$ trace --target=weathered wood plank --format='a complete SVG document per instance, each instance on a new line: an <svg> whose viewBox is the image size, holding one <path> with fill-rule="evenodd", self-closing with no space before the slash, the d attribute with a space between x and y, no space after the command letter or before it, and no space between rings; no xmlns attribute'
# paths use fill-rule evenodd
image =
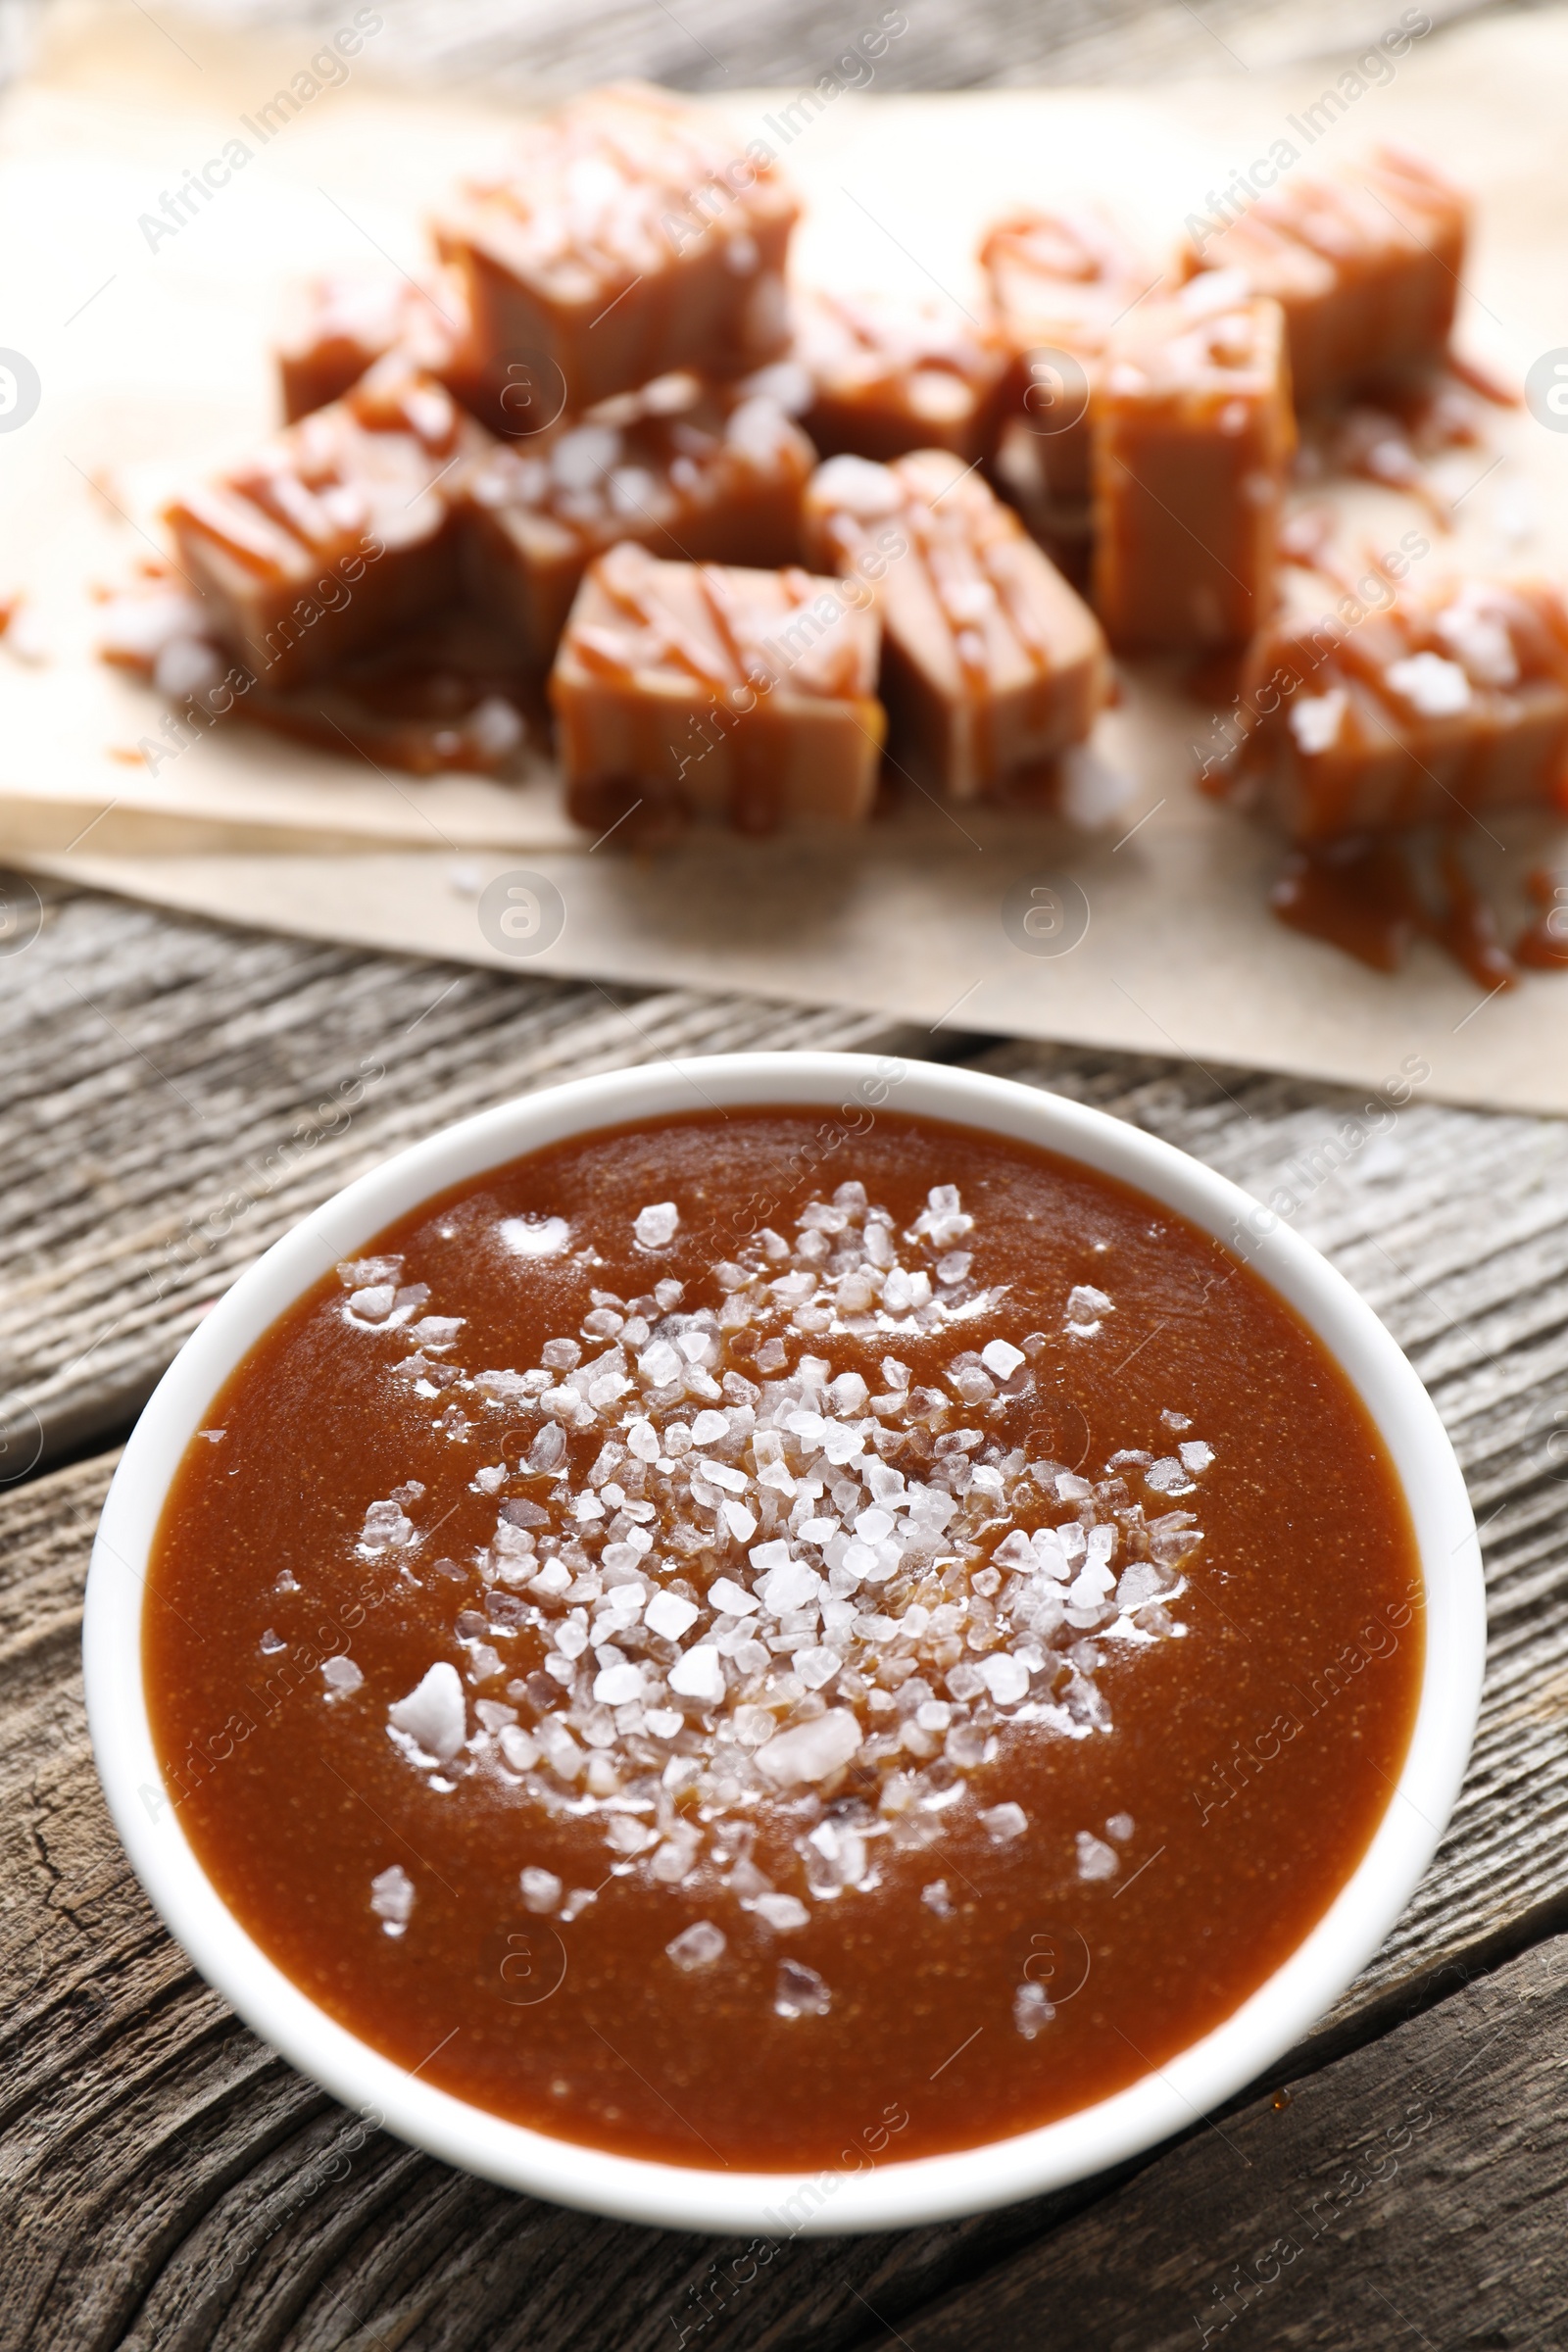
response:
<svg viewBox="0 0 1568 2352"><path fill-rule="evenodd" d="M238 933L79 894L50 893L45 926L26 952L0 965L0 1060L8 1114L0 1128L0 1184L9 1207L0 1245L0 1475L125 1425L203 1312L249 1261L317 1203L388 1152L442 1124L564 1077L667 1056L764 1047L858 1047L890 1031L884 1017L670 991L653 995L524 978Z"/></svg>
<svg viewBox="0 0 1568 2352"><path fill-rule="evenodd" d="M1338 0L1333 8L1304 10L1298 0L1209 0L1198 11L1171 0L989 0L963 9L914 5L895 13L875 4L849 11L836 0L808 0L789 12L744 0L689 0L673 11L635 0L471 0L459 16L432 0L386 6L387 30L377 42L377 68L414 82L428 74L523 99L551 96L628 73L719 97L736 89L813 87L876 28L898 15L906 24L873 59L877 90L916 90L1235 74L1333 50L1351 51L1383 36L1392 21L1385 0ZM336 24L326 5L225 0L220 12L231 21ZM1442 24L1472 14L1479 0L1432 0L1427 14ZM867 87L860 66L842 67L840 82Z"/></svg>
<svg viewBox="0 0 1568 2352"><path fill-rule="evenodd" d="M1266 2095L1203 2132L1030 2250L922 2316L900 2321L898 2341L912 2352L988 2352L1050 2341L1106 2352L1177 2352L1231 2342L1315 2352L1364 2352L1368 2345L1561 2346L1568 2318L1568 2261L1559 2219L1568 2177L1568 2120L1561 2089L1568 2059L1568 1938L1556 1937L1274 2098ZM896 2339L867 2331L867 2345Z"/></svg>

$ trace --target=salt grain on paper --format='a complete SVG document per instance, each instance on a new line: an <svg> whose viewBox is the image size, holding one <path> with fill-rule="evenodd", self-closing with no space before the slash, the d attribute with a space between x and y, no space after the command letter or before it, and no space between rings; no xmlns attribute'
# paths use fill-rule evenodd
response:
<svg viewBox="0 0 1568 2352"><path fill-rule="evenodd" d="M718 1928L709 1921L698 1921L684 1930L665 1946L666 1955L681 1969L688 1972L710 1965L720 1957L726 1948L726 1937Z"/></svg>
<svg viewBox="0 0 1568 2352"><path fill-rule="evenodd" d="M416 1890L412 1880L402 1866L394 1864L374 1877L370 1883L370 1909L383 1922L383 1932L395 1938L403 1935L413 1910Z"/></svg>

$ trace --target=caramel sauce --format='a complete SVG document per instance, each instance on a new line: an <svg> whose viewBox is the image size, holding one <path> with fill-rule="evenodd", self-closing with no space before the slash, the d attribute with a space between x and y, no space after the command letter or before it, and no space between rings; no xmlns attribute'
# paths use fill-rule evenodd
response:
<svg viewBox="0 0 1568 2352"><path fill-rule="evenodd" d="M1515 987L1518 978L1513 960L1500 944L1495 917L1464 867L1456 843L1450 838L1444 841L1439 850L1439 867L1446 898L1442 910L1429 920L1430 935L1489 993Z"/></svg>
<svg viewBox="0 0 1568 2352"><path fill-rule="evenodd" d="M1332 945L1377 970L1393 973L1399 969L1413 934L1424 925L1424 914L1400 847L1394 841L1365 838L1294 853L1269 897L1275 916L1289 926Z"/></svg>
<svg viewBox="0 0 1568 2352"><path fill-rule="evenodd" d="M1246 649L1232 646L1205 649L1186 669L1181 678L1182 691L1189 700L1204 708L1233 703L1239 694Z"/></svg>
<svg viewBox="0 0 1568 2352"><path fill-rule="evenodd" d="M1269 897L1273 912L1286 925L1336 947L1378 971L1397 972L1414 935L1428 936L1490 994L1518 985L1514 960L1500 943L1495 915L1466 870L1456 842L1450 835L1440 842L1436 854L1436 905L1429 901L1418 884L1406 842L1396 836L1363 836L1295 852Z"/></svg>
<svg viewBox="0 0 1568 2352"><path fill-rule="evenodd" d="M566 1140L426 1202L378 1239L459 1337L354 1325L333 1275L283 1315L233 1374L173 1481L152 1552L143 1652L149 1713L172 1813L228 1909L296 1985L372 2046L453 2094L558 2137L675 2164L815 2171L898 2101L895 2157L926 2155L1031 2129L1146 2078L1221 2022L1298 1947L1367 1850L1400 1770L1422 1679L1421 1577L1406 1506L1383 1444L1344 1372L1279 1296L1204 1232L1080 1162L888 1108L848 1139L817 1110L734 1107ZM480 1366L529 1366L608 1298L653 1322L666 1310L650 1282L717 1323L725 1260L760 1213L787 1231L851 1179L906 1229L938 1181L960 1188L980 1280L1002 1285L968 1344L1039 1332L1028 1380L874 1447L910 1480L966 1492L973 1449L997 1492L1037 1461L1048 1478L1078 1462L1108 1510L1180 1432L1212 1445L1180 1641L1093 1643L1106 1721L1081 1738L998 1714L968 1781L916 1738L885 1813L876 1773L746 1802L764 1884L809 1890L810 1827L865 1822L872 1873L800 1908L803 1926L764 1927L722 1840L737 1813L712 1779L677 1778L705 1716L689 1699L680 1730L623 1726L542 1672L543 1633L490 1559L504 1493L555 1500L549 1474L518 1470L543 1416L474 1386ZM475 1723L479 1693L525 1731L567 1705L586 1736L625 1740L625 1795L653 1817L648 1776L700 1853L678 1882L610 1854L602 1817L497 1757L429 1781L389 1739L389 1716L436 1658L460 1661ZM909 1325L896 1340L874 1329L758 1345L757 1329L718 1327L727 1404L817 1348L872 1388L894 1345L919 1384L940 1378L958 1342ZM720 1525L674 1551L685 1509L622 1467L607 1508L649 1492L650 1582L748 1572ZM895 1740L915 1626L886 1621L879 1708L855 1699ZM355 1538L374 1497L411 1500L420 1530L414 1548L368 1554ZM1116 1327L1096 1343L1062 1330L1074 1284L1105 1284ZM568 1429L560 1495L583 1487L621 1407L598 1430ZM405 1932L388 1934L371 1893L394 1860L416 1888ZM508 1232L567 1216L574 1255L519 1257ZM632 1224L646 1201L678 1202L679 1232L652 1263ZM808 2016L777 2006L781 1963L809 1967L828 1998ZM587 1892L553 1914L524 1908L523 1865ZM687 1970L670 1946L700 1919L720 1927L720 1959ZM969 1657L994 1647L995 1615L972 1611ZM358 1672L345 1699L321 1671L329 1652Z"/></svg>

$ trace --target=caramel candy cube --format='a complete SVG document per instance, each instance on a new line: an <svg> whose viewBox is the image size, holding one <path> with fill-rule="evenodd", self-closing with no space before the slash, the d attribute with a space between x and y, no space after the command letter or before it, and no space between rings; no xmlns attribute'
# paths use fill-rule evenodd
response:
<svg viewBox="0 0 1568 2352"><path fill-rule="evenodd" d="M1285 312L1290 365L1296 399L1302 407L1372 385L1392 374L1441 360L1448 344L1463 267L1470 207L1466 196L1430 165L1399 150L1385 148L1356 172L1329 181L1287 181L1260 198L1237 220L1184 251L1183 274L1213 270L1239 273L1250 292L1276 298Z"/></svg>
<svg viewBox="0 0 1568 2352"><path fill-rule="evenodd" d="M1409 592L1351 625L1336 618L1292 620L1263 631L1250 651L1239 701L1251 725L1242 764L1260 779L1268 807L1301 844L1530 805L1568 808L1568 615L1560 590L1544 583L1504 584L1472 579L1418 596Z"/></svg>
<svg viewBox="0 0 1568 2352"><path fill-rule="evenodd" d="M994 224L981 246L980 260L990 290L999 334L1010 358L1002 411L1030 433L1040 497L1067 510L1084 506L1091 495L1091 431L1089 409L1109 335L1156 283L1156 273L1107 220L1088 212L1080 215L1021 213Z"/></svg>
<svg viewBox="0 0 1568 2352"><path fill-rule="evenodd" d="M713 388L680 372L600 405L588 417L545 438L499 447L468 476L464 492L466 520L465 574L469 595L480 610L509 618L530 662L548 666L587 564L619 540L635 540L665 559L774 566L799 562L801 497L816 459L811 444L765 388L765 378Z"/></svg>
<svg viewBox="0 0 1568 2352"><path fill-rule="evenodd" d="M783 270L798 207L760 142L743 150L704 114L653 88L625 84L587 95L532 128L505 176L471 185L435 224L438 250L462 277L472 324L471 364L498 378L515 361L557 380L565 410L574 414L680 368L717 375L745 372L781 354L789 339Z"/></svg>
<svg viewBox="0 0 1568 2352"><path fill-rule="evenodd" d="M465 468L488 444L482 429L462 415L444 385L407 370L395 355L380 363L342 400L290 425L247 463L175 500L167 511L181 567L209 606L211 634L247 662L261 683L281 688L324 671L453 595L459 583L455 490Z"/></svg>
<svg viewBox="0 0 1568 2352"><path fill-rule="evenodd" d="M628 542L598 558L582 580L549 683L572 812L590 823L607 791L720 816L746 831L764 832L791 818L865 819L875 795L885 720L874 691L880 634L875 612L848 597L839 582L792 569L770 571L662 562Z"/></svg>
<svg viewBox="0 0 1568 2352"><path fill-rule="evenodd" d="M376 362L398 350L412 368L447 380L466 327L459 286L454 279L429 290L405 279L382 281L341 277L316 279L297 291L276 354L284 417L288 423L343 398Z"/></svg>
<svg viewBox="0 0 1568 2352"><path fill-rule="evenodd" d="M974 463L990 453L1007 359L995 334L970 322L958 309L930 303L896 304L872 295L850 297L818 292L796 297L794 357L808 371L814 391L802 421L820 455L851 454L884 462L922 448L946 448Z"/></svg>
<svg viewBox="0 0 1568 2352"><path fill-rule="evenodd" d="M1295 437L1281 307L1268 298L1237 298L1235 286L1217 277L1194 280L1175 300L1142 306L1112 335L1094 404L1094 505L1093 602L1116 648L1198 648L1244 641L1269 618L1275 602L1280 506Z"/></svg>
<svg viewBox="0 0 1568 2352"><path fill-rule="evenodd" d="M1044 767L1086 739L1109 693L1110 671L1104 637L1093 613L979 476L950 453L926 450L883 467L850 456L827 461L808 487L804 523L808 557L874 586L884 627L883 694L889 710L893 757L916 780L959 802Z"/></svg>

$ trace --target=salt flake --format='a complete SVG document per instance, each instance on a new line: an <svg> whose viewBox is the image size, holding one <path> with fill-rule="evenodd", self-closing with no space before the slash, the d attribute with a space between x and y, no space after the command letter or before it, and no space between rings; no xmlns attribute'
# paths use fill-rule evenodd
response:
<svg viewBox="0 0 1568 2352"><path fill-rule="evenodd" d="M710 1965L721 1956L726 1947L726 1938L721 1931L710 1921L697 1921L683 1931L665 1946L666 1955L681 1969L688 1972Z"/></svg>

